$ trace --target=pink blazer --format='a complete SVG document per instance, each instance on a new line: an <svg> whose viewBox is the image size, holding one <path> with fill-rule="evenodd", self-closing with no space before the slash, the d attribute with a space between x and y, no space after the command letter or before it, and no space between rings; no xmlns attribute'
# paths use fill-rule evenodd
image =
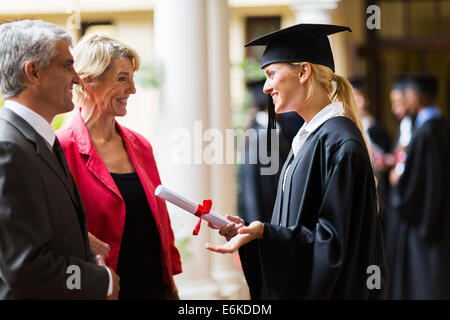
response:
<svg viewBox="0 0 450 320"><path fill-rule="evenodd" d="M77 109L69 127L56 132L65 154L70 169L80 192L86 213L88 231L111 246L111 250L105 262L116 271L125 219L125 203L114 181L101 158L90 141L89 133L82 119L80 109ZM116 121L116 126L124 142L126 149L143 186L161 238L161 257L164 282L173 288L173 275L183 272L179 253L174 244L174 237L165 202L154 196L155 189L161 182L151 146L147 140L136 132L121 126Z"/></svg>

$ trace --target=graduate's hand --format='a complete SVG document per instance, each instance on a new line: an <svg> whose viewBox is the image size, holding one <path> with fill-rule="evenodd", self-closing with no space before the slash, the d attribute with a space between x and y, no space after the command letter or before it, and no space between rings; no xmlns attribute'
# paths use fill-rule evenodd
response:
<svg viewBox="0 0 450 320"><path fill-rule="evenodd" d="M239 217L237 216L226 215L225 217L232 222L221 228L209 222L208 221L208 226L213 229L219 229L219 234L225 237L227 241L228 241L235 236L238 232L239 228L243 227L245 223L245 221Z"/></svg>
<svg viewBox="0 0 450 320"><path fill-rule="evenodd" d="M237 235L233 237L226 243L224 245L218 246L207 243L205 244L206 249L219 253L233 253L237 250L242 246L251 241L255 239L262 239L264 231L264 224L258 221L254 221L247 227L242 226L238 231Z"/></svg>

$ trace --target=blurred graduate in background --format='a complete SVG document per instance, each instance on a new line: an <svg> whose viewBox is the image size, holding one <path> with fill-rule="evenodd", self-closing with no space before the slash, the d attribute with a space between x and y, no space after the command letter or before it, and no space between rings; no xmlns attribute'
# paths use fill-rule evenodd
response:
<svg viewBox="0 0 450 320"><path fill-rule="evenodd" d="M369 105L366 82L361 76L350 80L353 90L358 114L372 153L374 164L378 178L378 191L380 198L380 211L382 218L384 216L389 184L388 179L388 168L385 163L385 158L389 157L390 141L388 133L382 124L376 120L374 116L369 111Z"/></svg>
<svg viewBox="0 0 450 320"><path fill-rule="evenodd" d="M389 151L390 145L389 136L386 130L382 124L376 120L374 116L369 112L369 106L370 104L368 100L366 82L362 77L351 79L350 82L353 88L355 100L359 117L360 117L362 125L366 134L366 136L374 150L372 150L374 156L376 156L379 151L383 154Z"/></svg>
<svg viewBox="0 0 450 320"><path fill-rule="evenodd" d="M404 170L392 192L391 196L392 213L398 221L397 239L386 246L395 246L394 259L394 267L391 271L391 281L390 294L393 299L450 299L450 278L449 274L450 266L450 165L450 123L441 117L440 109L435 105L435 99L437 95L437 80L434 76L426 75L412 75L404 84L404 99L407 113L413 120L413 133L408 147Z"/></svg>
<svg viewBox="0 0 450 320"><path fill-rule="evenodd" d="M249 81L246 84L252 98L252 105L256 112L250 123L249 128L255 130L255 135L250 135L246 136L245 145L245 161L240 167L238 173L238 185L239 189L238 200L238 212L239 216L249 223L256 220L269 222L271 218L276 195L277 185L282 165L285 161L290 149L290 144L284 134L283 128L278 133L278 140L275 146L275 150L270 151L279 153L279 161L278 170L272 175L262 174L261 169L271 165L261 163L260 152L266 153L266 139L268 116L268 111L267 96L263 91L265 80Z"/></svg>
<svg viewBox="0 0 450 320"><path fill-rule="evenodd" d="M411 139L413 127L413 120L407 112L405 100L405 87L409 80L407 75L401 75L396 78L390 92L391 109L394 117L399 123L398 133L392 147L391 152L392 157L387 159L385 157L385 163L386 167L390 168L390 172L389 181L392 186L397 184L398 180L403 172L406 159L406 151Z"/></svg>
<svg viewBox="0 0 450 320"><path fill-rule="evenodd" d="M390 98L392 115L399 123L398 132L395 139L389 154L385 154L384 161L387 173L389 186L388 188L389 192L386 201L386 213L383 220L383 225L385 242L386 260L391 275L394 269L396 249L395 244L397 240L399 224L399 218L390 207L390 194L392 186L396 185L400 176L403 172L406 159L406 155L407 147L411 139L412 131L412 119L407 115L404 95L404 91L407 78L404 74L395 78L390 93Z"/></svg>

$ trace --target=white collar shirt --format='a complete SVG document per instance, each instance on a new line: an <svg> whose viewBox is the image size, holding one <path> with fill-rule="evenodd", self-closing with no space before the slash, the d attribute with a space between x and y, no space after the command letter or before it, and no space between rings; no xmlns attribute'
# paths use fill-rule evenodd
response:
<svg viewBox="0 0 450 320"><path fill-rule="evenodd" d="M344 116L344 111L342 102L335 102L328 105L315 115L311 121L307 123L305 122L298 132L294 138L292 142L292 148L294 159L310 135L312 133L320 126L325 122L333 117ZM290 164L285 173L283 183L283 192L284 190L287 174L290 168Z"/></svg>
<svg viewBox="0 0 450 320"><path fill-rule="evenodd" d="M15 101L10 100L6 100L4 106L15 113L30 125L39 135L43 137L48 144L50 148L52 148L56 138L53 128L43 117L29 108Z"/></svg>

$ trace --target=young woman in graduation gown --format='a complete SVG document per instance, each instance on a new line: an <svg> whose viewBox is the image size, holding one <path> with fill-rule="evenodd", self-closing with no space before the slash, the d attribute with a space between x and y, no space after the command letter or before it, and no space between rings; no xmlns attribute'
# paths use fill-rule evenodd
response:
<svg viewBox="0 0 450 320"><path fill-rule="evenodd" d="M292 142L292 149L281 171L271 223L255 221L248 225L239 217L227 216L233 222L218 231L229 241L221 246L206 244L207 249L222 253L232 253L239 249L242 265L252 299L360 299L385 298L387 278L380 222L377 215L377 194L373 168L361 124L356 114L356 109L351 86L346 79L334 73L334 63L327 35L350 29L341 26L301 24L260 37L246 45L267 45L262 60L262 66L267 78L263 92L270 95L277 113L295 111L306 121Z"/></svg>

